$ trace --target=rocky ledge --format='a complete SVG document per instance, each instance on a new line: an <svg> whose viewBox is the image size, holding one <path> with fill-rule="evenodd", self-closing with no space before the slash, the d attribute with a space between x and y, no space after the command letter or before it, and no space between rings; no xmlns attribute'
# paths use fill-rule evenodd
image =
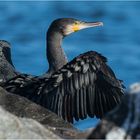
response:
<svg viewBox="0 0 140 140"><path fill-rule="evenodd" d="M50 138L51 138L49 134L50 133L45 133L49 135L44 135L44 133L47 132L53 131L55 134L60 136L64 138L72 138L80 132L76 129L70 124L66 122L60 118L54 113L41 106L34 103L23 97L10 93L9 93L6 91L1 87L0 88L0 114L1 112L0 119L1 124L0 127L1 127L0 134L2 136L6 138L15 138L25 138L22 133L19 129L23 129L22 130L27 128L27 130L31 129L32 130L28 132L35 131L35 133L37 128L38 130L39 128L37 137L31 137L34 138L40 138L39 132L42 134L42 138L46 138L47 136ZM18 135L15 135L13 134L13 137L10 137L9 133L11 133L11 135L14 131L16 133L17 130ZM24 123L24 127L18 129L18 125L21 126L19 125L23 126ZM43 125L41 129L40 125L37 122L41 123ZM6 122L6 124L4 126L2 123ZM53 139L55 136L55 135L51 135ZM45 132L44 129L43 127L47 128ZM33 127L31 126L32 124L35 128L33 130ZM33 120L29 120L26 118L29 118ZM31 135L26 135L30 137ZM4 134L2 135L1 134L2 132ZM21 137L17 137L20 136L21 134ZM9 113L6 112L8 111ZM22 117L23 119L20 118ZM12 125L9 124L11 123ZM9 119L9 123L8 121ZM29 123L29 127L28 125ZM17 129L16 127L17 125ZM8 128L9 126L9 130Z"/></svg>
<svg viewBox="0 0 140 140"><path fill-rule="evenodd" d="M16 116L11 114L4 110L0 107L0 139L32 139L47 139L45 138L52 139L60 139L60 137L56 135L48 129L46 129L40 124L34 120L32 119L22 118L16 117Z"/></svg>

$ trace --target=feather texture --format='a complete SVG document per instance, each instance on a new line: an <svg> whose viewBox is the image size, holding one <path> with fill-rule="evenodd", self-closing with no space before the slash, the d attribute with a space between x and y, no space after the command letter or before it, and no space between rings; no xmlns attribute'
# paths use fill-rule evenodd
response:
<svg viewBox="0 0 140 140"><path fill-rule="evenodd" d="M12 93L19 94L28 98L38 103L51 110L57 114L61 117L69 122L73 122L73 119L77 120L81 119L85 119L87 116L101 118L109 111L115 107L116 105L120 103L122 95L124 94L123 87L122 83L117 79L114 73L108 65L106 64L107 60L104 56L93 51L90 51L80 55L65 65L60 69L56 72L49 78L30 77L26 75L20 75L6 82L3 86L5 88Z"/></svg>

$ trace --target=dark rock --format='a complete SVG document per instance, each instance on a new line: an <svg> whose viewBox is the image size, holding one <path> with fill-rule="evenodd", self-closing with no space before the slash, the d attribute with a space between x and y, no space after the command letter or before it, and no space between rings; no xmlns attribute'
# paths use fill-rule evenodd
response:
<svg viewBox="0 0 140 140"><path fill-rule="evenodd" d="M9 42L2 40L0 40L0 82L6 81L7 80L16 76L15 68L14 68L11 58L11 52L10 47L11 47Z"/></svg>
<svg viewBox="0 0 140 140"><path fill-rule="evenodd" d="M74 133L74 137L79 131L70 124L66 122L62 119L59 117L54 113L41 106L34 103L30 101L26 98L10 93L9 93L6 91L1 87L0 88L0 106L2 107L6 110L19 117L22 117L31 118L39 122L44 126L49 129L51 130L58 135L62 135L62 131L63 131L68 134L66 136L64 135L62 136L69 138L67 137L72 138L71 135L73 135L71 132L75 132Z"/></svg>
<svg viewBox="0 0 140 140"><path fill-rule="evenodd" d="M130 87L129 93L124 96L122 103L112 111L106 115L106 116L96 128L92 132L88 137L88 138L97 139L140 139L140 83L136 83L131 86Z"/></svg>
<svg viewBox="0 0 140 140"><path fill-rule="evenodd" d="M56 135L48 129L47 129L40 124L34 120L33 119L21 118L17 117L14 115L4 110L0 107L0 139L60 139L60 137Z"/></svg>

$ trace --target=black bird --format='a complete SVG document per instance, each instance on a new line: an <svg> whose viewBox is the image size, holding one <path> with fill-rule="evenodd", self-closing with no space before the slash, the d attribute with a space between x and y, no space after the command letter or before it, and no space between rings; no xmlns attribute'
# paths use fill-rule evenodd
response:
<svg viewBox="0 0 140 140"><path fill-rule="evenodd" d="M86 28L98 26L102 26L104 24L101 22L85 22L70 18L64 18L53 21L48 30L47 35L47 54L49 65L49 69L47 74L43 77L35 77L28 75L24 74L20 74L9 80L2 85L6 89L11 92L19 95L24 96L33 101L49 109L57 114L61 117L69 122L73 122L74 117L75 120L84 119L88 116L93 117L102 118L108 111L112 110L115 106L121 102L121 99L124 94L123 86L121 81L117 79L114 73L110 67L106 64L107 60L104 56L94 51L90 51L80 55L69 62L68 61L61 46L63 38L72 33Z"/></svg>

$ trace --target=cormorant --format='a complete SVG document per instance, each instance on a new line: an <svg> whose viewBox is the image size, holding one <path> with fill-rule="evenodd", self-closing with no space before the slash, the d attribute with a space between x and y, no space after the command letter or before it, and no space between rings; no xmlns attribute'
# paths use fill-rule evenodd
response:
<svg viewBox="0 0 140 140"><path fill-rule="evenodd" d="M63 38L70 34L85 28L93 27L97 26L101 26L104 24L101 22L85 22L70 18L61 18L53 21L48 30L47 35L47 54L49 65L49 69L46 77L35 77L28 75L24 74L20 74L9 80L2 85L6 89L11 92L19 95L24 96L33 101L45 107L59 115L61 117L69 122L73 122L73 119L77 120L81 119L85 119L87 116L92 117L102 118L107 112L111 110L117 105L121 102L121 99L124 94L123 86L121 81L117 79L114 73L110 67L106 64L107 60L104 56L94 51L90 51L80 55L75 58L69 62L68 61L61 46Z"/></svg>

